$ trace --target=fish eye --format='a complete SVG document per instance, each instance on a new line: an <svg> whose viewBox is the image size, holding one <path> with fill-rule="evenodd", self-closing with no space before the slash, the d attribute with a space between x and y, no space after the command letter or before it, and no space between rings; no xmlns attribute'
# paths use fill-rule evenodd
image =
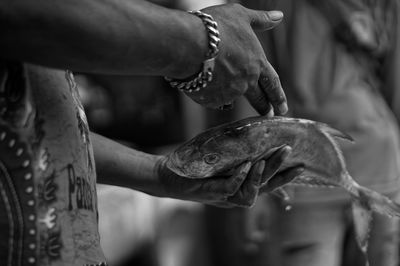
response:
<svg viewBox="0 0 400 266"><path fill-rule="evenodd" d="M203 160L208 164L213 164L217 163L220 159L220 156L219 155L215 153L210 153L212 154L208 154L203 157Z"/></svg>

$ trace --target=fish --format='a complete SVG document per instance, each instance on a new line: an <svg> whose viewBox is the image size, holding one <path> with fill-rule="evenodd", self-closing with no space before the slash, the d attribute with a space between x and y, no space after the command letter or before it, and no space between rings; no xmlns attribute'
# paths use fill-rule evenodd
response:
<svg viewBox="0 0 400 266"><path fill-rule="evenodd" d="M290 168L300 165L304 166L304 171L293 179L285 183L273 182L281 187L285 185L302 185L314 187L342 187L351 195L353 215L357 241L362 251L366 254L368 243L368 238L373 211L392 217L400 217L400 206L387 197L360 185L352 178L347 169L344 157L337 141L341 140L355 142L350 136L324 123L304 119L275 116L271 118L259 116L247 118L208 129L180 146L167 157L166 166L175 173L184 177L198 179L210 178L228 173L245 162L255 163L285 145L290 146L292 151L282 164L278 173Z"/></svg>

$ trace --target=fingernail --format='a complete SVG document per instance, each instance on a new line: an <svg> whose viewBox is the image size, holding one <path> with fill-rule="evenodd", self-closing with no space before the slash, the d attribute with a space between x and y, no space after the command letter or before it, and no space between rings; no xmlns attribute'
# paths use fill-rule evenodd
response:
<svg viewBox="0 0 400 266"><path fill-rule="evenodd" d="M305 170L305 168L304 167L300 167L297 169L297 173L298 175L304 172Z"/></svg>
<svg viewBox="0 0 400 266"><path fill-rule="evenodd" d="M283 13L280 11L268 11L268 15L271 20L274 21L278 21L282 19L283 17Z"/></svg>
<svg viewBox="0 0 400 266"><path fill-rule="evenodd" d="M271 106L268 112L265 116L269 118L270 118L274 116L274 110Z"/></svg>
<svg viewBox="0 0 400 266"><path fill-rule="evenodd" d="M265 160L264 162L263 160L258 163L257 173L260 175L262 175L263 172L265 167Z"/></svg>
<svg viewBox="0 0 400 266"><path fill-rule="evenodd" d="M291 147L286 145L282 150L282 157L283 155L285 159L292 151L292 148Z"/></svg>
<svg viewBox="0 0 400 266"><path fill-rule="evenodd" d="M279 108L279 113L283 115L287 113L288 109L288 107L286 101L284 104L283 102L280 106L279 104L278 110Z"/></svg>

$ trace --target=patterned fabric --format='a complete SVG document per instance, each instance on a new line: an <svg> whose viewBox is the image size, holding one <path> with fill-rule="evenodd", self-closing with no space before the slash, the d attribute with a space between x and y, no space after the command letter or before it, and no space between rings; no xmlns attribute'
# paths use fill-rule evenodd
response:
<svg viewBox="0 0 400 266"><path fill-rule="evenodd" d="M97 199L95 187L96 180L92 149L89 137L89 131L83 109L78 97L76 84L71 72L56 71L21 63L0 61L0 240L0 265L11 266L36 265L106 265L100 246L97 225Z"/></svg>

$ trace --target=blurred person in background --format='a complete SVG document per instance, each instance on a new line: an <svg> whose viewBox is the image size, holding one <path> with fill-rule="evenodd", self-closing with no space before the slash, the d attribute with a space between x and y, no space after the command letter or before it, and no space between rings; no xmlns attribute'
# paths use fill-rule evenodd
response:
<svg viewBox="0 0 400 266"><path fill-rule="evenodd" d="M144 1L76 1L72 2L43 0L31 2L13 0L0 2L1 61L0 76L1 104L0 108L1 210L1 223L0 262L7 265L107 265L106 260L100 247L97 223L96 173L100 182L132 188L155 196L176 198L226 206L250 206L257 196L261 178L266 178L274 173L289 151L285 147L265 162L261 161L251 168L240 167L232 177L203 180L192 180L176 176L166 169L163 156L156 156L130 149L89 131L72 72L56 70L68 68L74 71L110 74L134 74L159 75L182 79L197 74L209 49L206 32L202 20L192 14L163 8ZM253 29L266 30L276 25L282 20L282 12L251 11L237 4L207 8L204 12L212 15L218 23L221 39L219 55L215 60L214 80L197 92L186 94L204 106L216 108L229 104L243 94L261 114L267 114L273 105L275 113L282 114L287 111L286 100L277 75L267 60ZM233 17L239 23L231 23Z"/></svg>
<svg viewBox="0 0 400 266"><path fill-rule="evenodd" d="M340 142L351 175L361 184L399 201L400 153L398 122L400 118L400 86L398 73L400 65L400 33L399 2L392 0L379 1L349 0L338 1L290 0L271 1L259 0L247 0L240 2L249 8L284 10L285 20L272 32L259 36L270 60L278 72L285 87L291 109L290 116L310 119L327 123L347 133L354 138L355 143ZM349 196L340 189L322 188L287 187L287 191L291 197L292 208L287 212L276 198L260 197L254 209L218 210L212 207L207 207L206 217L213 265L229 265L340 266L365 265L365 259L356 244ZM399 262L399 220L374 214L368 250L368 258L371 266L397 266ZM208 115L208 123L219 123L223 120L234 120L255 114L244 102L236 103L237 110L216 120L214 114ZM221 231L221 224L225 225Z"/></svg>
<svg viewBox="0 0 400 266"><path fill-rule="evenodd" d="M283 0L279 1L267 1L249 0L244 2L250 8L278 8L285 12L285 20L279 28L268 36L260 36L287 90L288 100L291 109L290 116L305 118L327 123L353 137L354 143L340 143L351 175L361 184L387 195L395 200L399 198L400 158L399 131L398 122L400 117L399 106L399 68L400 58L399 39L400 21L399 2L394 0L374 1L361 0L325 1L304 0L300 1ZM290 212L278 207L281 212L274 228L279 231L280 239L276 239L276 245L281 247L281 261L273 265L298 266L314 266L365 265L365 261L355 243L351 215L350 199L341 189L292 187L288 189L291 195L293 207ZM397 266L398 262L399 220L374 214L368 250L368 258L371 266Z"/></svg>

